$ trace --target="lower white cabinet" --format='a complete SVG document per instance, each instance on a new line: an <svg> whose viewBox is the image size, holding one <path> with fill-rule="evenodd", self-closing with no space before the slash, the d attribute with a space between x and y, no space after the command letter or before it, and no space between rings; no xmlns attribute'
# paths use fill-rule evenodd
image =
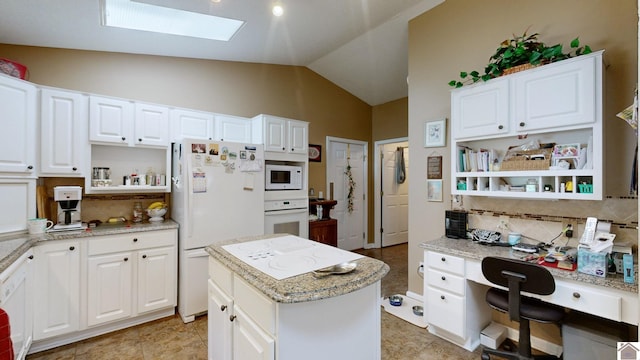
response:
<svg viewBox="0 0 640 360"><path fill-rule="evenodd" d="M91 240L88 245L88 270L87 281L88 304L87 326L94 326L176 305L176 245L175 230L160 231L107 236Z"/></svg>
<svg viewBox="0 0 640 360"><path fill-rule="evenodd" d="M428 325L429 332L452 342L470 351L474 350L480 343L480 330L491 321L491 312L485 302L476 300L483 297L487 287L465 280L465 262L463 258L431 251L426 251L424 259L426 265L424 281L424 287L425 291L424 302L425 315Z"/></svg>
<svg viewBox="0 0 640 360"><path fill-rule="evenodd" d="M80 239L70 241L56 241L40 244L34 248L34 298L38 299L34 303L34 341L40 340L73 332L79 330L80 306L80 262L81 258Z"/></svg>
<svg viewBox="0 0 640 360"><path fill-rule="evenodd" d="M33 313L32 309L33 303L33 282L31 274L33 254L30 249L0 274L0 308L4 310L8 316L15 359L25 359L27 353L32 342L33 326L32 317Z"/></svg>

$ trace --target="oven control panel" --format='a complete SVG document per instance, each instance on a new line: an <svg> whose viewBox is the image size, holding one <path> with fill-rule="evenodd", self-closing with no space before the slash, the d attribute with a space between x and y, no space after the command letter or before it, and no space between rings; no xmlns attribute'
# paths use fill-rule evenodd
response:
<svg viewBox="0 0 640 360"><path fill-rule="evenodd" d="M265 211L273 211L293 209L304 209L308 208L308 199L292 199L290 200L273 200L265 201Z"/></svg>

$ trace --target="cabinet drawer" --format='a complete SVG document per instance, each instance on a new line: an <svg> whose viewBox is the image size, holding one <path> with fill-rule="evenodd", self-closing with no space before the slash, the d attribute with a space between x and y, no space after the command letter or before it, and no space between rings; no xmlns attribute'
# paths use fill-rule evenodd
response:
<svg viewBox="0 0 640 360"><path fill-rule="evenodd" d="M224 292L230 297L233 293L233 273L228 268L218 261L210 257L209 258L209 278Z"/></svg>
<svg viewBox="0 0 640 360"><path fill-rule="evenodd" d="M428 323L462 338L465 338L465 315L464 297L460 296L428 286L426 293L426 302L427 306L426 313L426 319Z"/></svg>
<svg viewBox="0 0 640 360"><path fill-rule="evenodd" d="M430 268L439 270L447 272L453 274L457 275L464 276L465 271L464 266L465 266L465 262L463 258L453 256L435 252L429 251L427 254L426 265Z"/></svg>
<svg viewBox="0 0 640 360"><path fill-rule="evenodd" d="M562 306L617 321L622 321L622 297L610 294L603 293L595 289L568 283L556 282L556 289L554 293L548 296L540 297L544 300Z"/></svg>
<svg viewBox="0 0 640 360"><path fill-rule="evenodd" d="M249 316L253 320L263 329L270 334L275 335L275 302L269 299L263 295L236 275L234 275L233 287L234 289L234 299L236 306L242 308Z"/></svg>
<svg viewBox="0 0 640 360"><path fill-rule="evenodd" d="M427 282L428 286L434 287L454 293L461 296L465 295L464 291L465 281L463 277L456 276L449 273L442 272L428 267L427 274Z"/></svg>
<svg viewBox="0 0 640 360"><path fill-rule="evenodd" d="M101 236L87 240L88 251L88 255L102 254L116 252L137 250L140 249L175 245L176 239L175 230L164 230L160 231L138 232L108 236Z"/></svg>

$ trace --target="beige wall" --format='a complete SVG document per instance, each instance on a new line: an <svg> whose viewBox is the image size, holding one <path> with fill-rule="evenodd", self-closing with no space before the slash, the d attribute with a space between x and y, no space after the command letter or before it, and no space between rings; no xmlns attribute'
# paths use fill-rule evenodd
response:
<svg viewBox="0 0 640 360"><path fill-rule="evenodd" d="M446 0L444 3L412 20L409 25L409 140L412 159L412 171L409 175L410 184L409 225L409 269L415 268L423 255L418 245L424 241L444 234L443 220L444 211L452 207L450 196L445 195L443 203L426 202L426 189L423 182L426 177L426 161L418 161L436 151L443 156L444 177L443 194L450 194L450 171L449 140L446 148L423 148L421 131L424 121L443 117L450 118L450 88L446 83L457 78L460 71L482 70L501 41L515 34L521 34L531 26L530 33L538 32L542 41L549 44L563 43L566 51L571 40L579 35L582 44L589 44L593 50L605 49L605 102L604 115L605 131L606 193L614 196L614 200L600 202L562 201L562 207L553 201L536 201L535 211L563 216L598 216L606 205L613 217L618 216L625 222L637 221L637 205L632 206L633 212L627 213L629 200L618 198L627 194L636 140L635 134L623 121L616 118L615 114L632 103L637 76L637 4L635 0L610 1L606 0L543 0L532 2L505 0ZM480 199L467 198L462 205L468 209L504 209L505 205L515 204L518 200ZM414 271L409 271L409 290L421 294L423 289L421 280ZM518 202L515 211L520 213L529 210L527 202ZM571 213L571 209L581 209L578 213Z"/></svg>
<svg viewBox="0 0 640 360"><path fill-rule="evenodd" d="M373 142L381 140L408 137L408 98L402 98L397 100L393 101L373 107L372 112L372 140Z"/></svg>

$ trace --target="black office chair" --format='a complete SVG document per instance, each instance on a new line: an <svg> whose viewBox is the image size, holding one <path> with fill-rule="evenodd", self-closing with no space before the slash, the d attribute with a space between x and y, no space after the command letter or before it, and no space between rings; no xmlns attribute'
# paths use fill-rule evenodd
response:
<svg viewBox="0 0 640 360"><path fill-rule="evenodd" d="M481 359L488 360L492 354L502 358L518 360L529 359L559 359L552 355L540 355L532 356L531 349L529 320L545 323L560 323L565 313L563 308L531 297L521 295L521 292L543 295L551 295L555 290L555 282L553 277L547 269L539 265L513 259L494 257L485 257L482 262L482 271L485 278L497 285L508 288L508 292L498 288L492 288L487 291L486 300L491 307L502 312L509 313L510 320L519 322L519 342L516 350L511 352L498 349L483 348Z"/></svg>

